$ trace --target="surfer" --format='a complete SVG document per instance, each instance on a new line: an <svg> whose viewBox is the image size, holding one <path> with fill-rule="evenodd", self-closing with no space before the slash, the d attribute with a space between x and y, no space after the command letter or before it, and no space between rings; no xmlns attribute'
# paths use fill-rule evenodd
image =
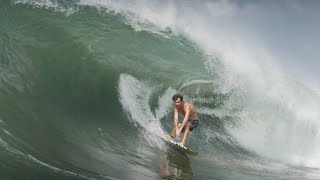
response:
<svg viewBox="0 0 320 180"><path fill-rule="evenodd" d="M183 140L180 143L180 145L184 146L188 137L189 132L194 130L199 124L199 119L195 109L192 105L188 103L183 101L183 96L179 94L175 94L172 98L174 102L174 128L171 135L172 138L179 137L181 132L184 134ZM181 121L178 121L178 113L182 114L185 118Z"/></svg>

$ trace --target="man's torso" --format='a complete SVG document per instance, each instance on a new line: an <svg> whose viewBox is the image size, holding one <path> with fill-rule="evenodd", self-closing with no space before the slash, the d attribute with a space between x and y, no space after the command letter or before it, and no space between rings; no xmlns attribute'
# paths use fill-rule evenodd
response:
<svg viewBox="0 0 320 180"><path fill-rule="evenodd" d="M191 104L185 102L184 106L180 108L178 108L178 112L183 115L185 115L186 110L185 110L189 105L190 109L190 112L188 120L197 120L199 119L195 109Z"/></svg>

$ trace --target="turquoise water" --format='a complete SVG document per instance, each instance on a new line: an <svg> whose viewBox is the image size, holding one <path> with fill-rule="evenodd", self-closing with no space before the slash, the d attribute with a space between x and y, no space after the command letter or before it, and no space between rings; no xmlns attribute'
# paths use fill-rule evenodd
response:
<svg viewBox="0 0 320 180"><path fill-rule="evenodd" d="M200 27L180 30L183 23L179 23L179 18L175 19L176 27L169 21L163 22L151 13L160 14L153 6L163 7L161 3L155 2L144 3L151 9L144 12L145 17L140 15L142 2L138 7L126 2L74 1L0 1L0 179L247 179L320 179L320 174L317 162L318 123L313 122L320 116L316 112L303 114L306 111L319 107L319 95L303 85L282 76L273 65L257 62L243 66L227 59L233 56L223 44L217 48L215 44L220 42L218 37L212 37L208 33L203 39ZM171 131L173 114L171 96L177 92L184 94L186 100L195 106L201 119L201 126L191 133L187 146L200 152L198 156L194 157L187 156L167 147L160 137ZM280 83L270 87L268 82L273 81L274 75ZM210 48L206 46L212 38L218 40L212 43ZM295 112L302 106L306 107L305 111ZM255 67L247 74L247 67ZM251 56L238 57L240 61ZM256 67L262 68L259 72Z"/></svg>

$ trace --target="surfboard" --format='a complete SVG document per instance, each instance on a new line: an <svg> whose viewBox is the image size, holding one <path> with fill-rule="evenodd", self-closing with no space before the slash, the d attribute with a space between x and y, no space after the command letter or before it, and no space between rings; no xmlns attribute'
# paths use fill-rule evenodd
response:
<svg viewBox="0 0 320 180"><path fill-rule="evenodd" d="M166 136L163 138L166 143L185 153L190 155L195 156L199 153L198 152L188 148L184 146L182 146L178 143L173 140L168 134L167 136Z"/></svg>

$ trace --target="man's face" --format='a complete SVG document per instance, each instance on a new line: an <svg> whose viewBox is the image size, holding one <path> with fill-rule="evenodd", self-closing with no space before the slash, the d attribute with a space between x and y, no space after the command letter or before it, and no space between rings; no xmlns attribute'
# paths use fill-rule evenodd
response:
<svg viewBox="0 0 320 180"><path fill-rule="evenodd" d="M180 107L182 103L180 98L178 98L178 99L174 101L174 103L176 107Z"/></svg>

